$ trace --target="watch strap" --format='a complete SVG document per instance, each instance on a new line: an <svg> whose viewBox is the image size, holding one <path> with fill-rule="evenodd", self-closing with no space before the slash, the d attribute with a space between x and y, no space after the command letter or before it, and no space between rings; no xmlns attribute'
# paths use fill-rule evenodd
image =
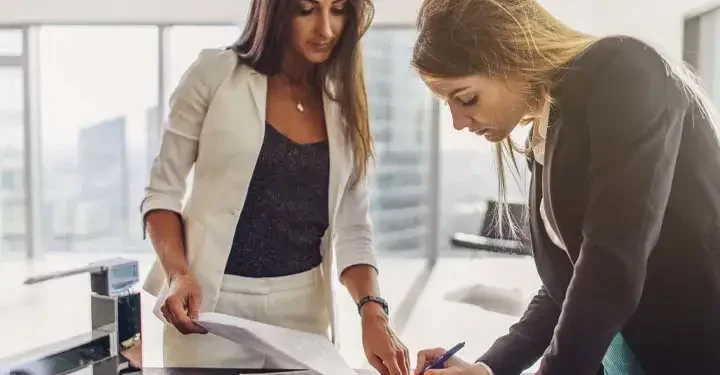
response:
<svg viewBox="0 0 720 375"><path fill-rule="evenodd" d="M389 309L387 301L380 297L374 296L365 296L360 299L357 303L358 313L360 313L363 306L368 303L376 303L380 305L385 313L385 314L389 315Z"/></svg>

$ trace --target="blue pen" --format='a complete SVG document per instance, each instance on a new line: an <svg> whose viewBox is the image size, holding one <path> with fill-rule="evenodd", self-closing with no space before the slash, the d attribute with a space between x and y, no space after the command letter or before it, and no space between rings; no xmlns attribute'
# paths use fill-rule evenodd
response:
<svg viewBox="0 0 720 375"><path fill-rule="evenodd" d="M424 375L425 372L430 369L439 369L444 368L445 362L448 360L458 352L465 346L465 342L461 342L450 349L426 367L419 375Z"/></svg>

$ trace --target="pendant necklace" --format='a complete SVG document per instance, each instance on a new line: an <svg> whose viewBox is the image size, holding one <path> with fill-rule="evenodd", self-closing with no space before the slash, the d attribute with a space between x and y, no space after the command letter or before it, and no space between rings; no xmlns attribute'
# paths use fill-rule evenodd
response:
<svg viewBox="0 0 720 375"><path fill-rule="evenodd" d="M302 99L297 99L293 90L293 86L302 86L301 80L298 78L292 76L285 72L281 72L287 79L290 84L290 94L293 100L296 104L295 107L300 113L304 113L305 109L303 104L303 100L309 95L305 94Z"/></svg>

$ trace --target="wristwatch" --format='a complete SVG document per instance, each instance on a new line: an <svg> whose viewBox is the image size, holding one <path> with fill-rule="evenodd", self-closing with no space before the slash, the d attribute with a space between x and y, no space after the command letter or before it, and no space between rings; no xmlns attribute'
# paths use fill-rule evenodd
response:
<svg viewBox="0 0 720 375"><path fill-rule="evenodd" d="M386 315L389 315L389 311L388 304L383 298L375 296L365 296L360 299L357 303L358 313L361 313L361 310L364 305L368 303L375 303L380 304L382 308Z"/></svg>

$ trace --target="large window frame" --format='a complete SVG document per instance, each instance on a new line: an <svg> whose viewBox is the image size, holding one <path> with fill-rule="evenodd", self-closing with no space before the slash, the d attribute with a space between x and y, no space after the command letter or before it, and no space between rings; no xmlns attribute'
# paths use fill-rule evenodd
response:
<svg viewBox="0 0 720 375"><path fill-rule="evenodd" d="M683 47L683 60L692 67L706 86L706 88L713 98L715 102L720 102L720 70L716 67L720 61L720 45L717 40L712 37L717 35L715 31L720 28L720 5L714 3L714 5L699 9L685 15L684 24Z"/></svg>
<svg viewBox="0 0 720 375"><path fill-rule="evenodd" d="M59 25L56 23L50 24L34 24L4 25L0 28L22 30L23 40L23 55L10 57L0 56L0 65L21 66L24 72L25 88L23 101L25 105L23 159L25 164L24 177L26 192L25 218L26 222L26 257L31 260L44 258L45 246L43 242L42 214L41 210L43 189L42 182L42 162L41 125L39 121L40 109L38 86L39 76L37 62L40 57L36 48L38 27ZM428 266L434 265L438 258L440 246L439 229L440 205L440 131L439 127L440 113L438 100L432 100L431 127L429 133L428 166L428 216L427 251L425 255ZM166 115L166 106L170 93L167 88L169 69L169 32L173 26L234 26L226 23L60 23L69 26L153 26L157 28L158 48L158 104L156 136L160 137L162 130L162 123ZM373 30L402 30L415 29L413 24L389 24L373 24Z"/></svg>
<svg viewBox="0 0 720 375"><path fill-rule="evenodd" d="M0 53L0 67L5 68L13 68L20 69L23 79L23 95L22 99L23 107L22 153L24 194L25 222L24 224L26 233L24 254L29 258L34 256L34 250L39 247L32 243L33 236L29 235L34 218L31 217L36 208L32 192L35 187L34 183L30 178L32 174L31 170L30 159L34 159L29 156L35 151L29 147L37 143L32 141L33 132L30 130L34 120L30 117L32 103L30 99L32 95L31 89L32 85L30 74L29 50L28 41L28 28L14 25L0 25L0 32L7 31L20 32L22 40L21 44L22 48L19 54L10 54Z"/></svg>

